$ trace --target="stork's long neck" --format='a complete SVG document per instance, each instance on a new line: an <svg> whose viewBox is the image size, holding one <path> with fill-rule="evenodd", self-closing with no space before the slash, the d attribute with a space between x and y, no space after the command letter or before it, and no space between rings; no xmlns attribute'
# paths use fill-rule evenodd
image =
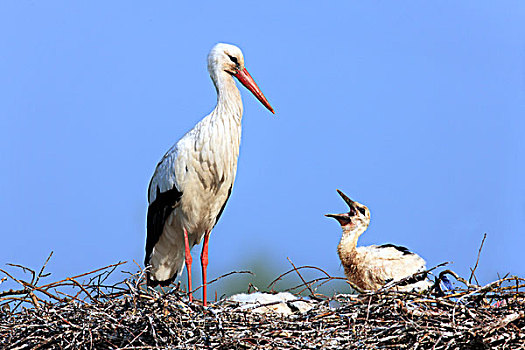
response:
<svg viewBox="0 0 525 350"><path fill-rule="evenodd" d="M243 107L240 93L232 76L228 73L223 71L214 72L211 76L217 91L217 104L215 109L213 112L217 118L225 119L223 118L233 119L238 126L240 127L243 111Z"/></svg>
<svg viewBox="0 0 525 350"><path fill-rule="evenodd" d="M338 246L338 251L339 255L353 255L355 251L357 245L357 241L360 235L366 231L367 226L360 226L352 229L348 229L343 226L343 233L342 237Z"/></svg>
<svg viewBox="0 0 525 350"><path fill-rule="evenodd" d="M207 161L217 164L210 170L217 179L221 179L225 176L235 176L240 146L242 128L241 123L243 111L242 103L239 91L232 76L224 71L219 72L211 72L211 76L217 91L217 105L210 115L202 121L208 132L201 133L204 150L210 146L210 152L201 152L202 156L208 157Z"/></svg>

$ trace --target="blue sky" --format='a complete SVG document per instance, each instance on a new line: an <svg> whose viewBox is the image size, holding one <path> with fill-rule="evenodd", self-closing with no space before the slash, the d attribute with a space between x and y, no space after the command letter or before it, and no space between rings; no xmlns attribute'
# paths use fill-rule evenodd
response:
<svg viewBox="0 0 525 350"><path fill-rule="evenodd" d="M38 268L52 250L56 253L48 269L59 278L123 260L143 261L148 182L159 159L192 126L214 108L216 95L206 69L206 54L216 42L234 43L244 50L246 66L276 110L275 118L247 90L241 88L245 109L241 149L236 184L225 211L210 240L209 278L246 267L247 262L259 256L282 272L288 268L287 256L297 265L317 265L336 275L343 275L335 249L341 234L337 223L322 214L347 210L334 189L338 188L370 208L373 222L359 244L394 243L404 245L424 256L430 265L453 260L452 268L464 276L474 264L483 233L488 233L477 274L482 283L497 278L497 274L525 274L523 259L525 212L525 117L525 4L517 1L499 3L478 1L408 2L344 2L320 5L316 2L216 2L200 5L162 1L149 4L128 1L102 2L13 1L0 3L0 146L2 170L0 174L0 219L3 225L0 264L12 262ZM194 249L196 259L201 249Z"/></svg>

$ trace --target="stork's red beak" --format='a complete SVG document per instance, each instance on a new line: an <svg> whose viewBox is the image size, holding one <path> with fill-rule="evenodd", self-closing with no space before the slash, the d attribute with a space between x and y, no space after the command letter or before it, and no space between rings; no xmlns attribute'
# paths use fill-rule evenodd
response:
<svg viewBox="0 0 525 350"><path fill-rule="evenodd" d="M238 73L234 75L248 90L252 92L257 99L270 111L275 114L273 109L251 76L248 72L246 68L242 68L244 69L238 71Z"/></svg>

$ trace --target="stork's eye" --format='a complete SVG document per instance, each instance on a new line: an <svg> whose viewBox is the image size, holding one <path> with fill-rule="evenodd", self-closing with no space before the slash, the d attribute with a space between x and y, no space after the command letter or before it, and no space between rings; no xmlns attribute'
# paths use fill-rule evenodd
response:
<svg viewBox="0 0 525 350"><path fill-rule="evenodd" d="M228 55L231 61L237 65L238 63L238 59L236 57Z"/></svg>
<svg viewBox="0 0 525 350"><path fill-rule="evenodd" d="M364 208L358 207L359 212L363 215L365 215L366 212Z"/></svg>

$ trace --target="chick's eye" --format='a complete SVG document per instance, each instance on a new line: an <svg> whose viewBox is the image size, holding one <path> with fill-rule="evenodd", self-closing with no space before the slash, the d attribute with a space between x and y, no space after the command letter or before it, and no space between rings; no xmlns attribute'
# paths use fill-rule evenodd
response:
<svg viewBox="0 0 525 350"><path fill-rule="evenodd" d="M238 59L236 57L228 55L230 59L233 63L238 64Z"/></svg>
<svg viewBox="0 0 525 350"><path fill-rule="evenodd" d="M365 215L366 212L364 208L359 207L358 209L361 214L364 215Z"/></svg>

